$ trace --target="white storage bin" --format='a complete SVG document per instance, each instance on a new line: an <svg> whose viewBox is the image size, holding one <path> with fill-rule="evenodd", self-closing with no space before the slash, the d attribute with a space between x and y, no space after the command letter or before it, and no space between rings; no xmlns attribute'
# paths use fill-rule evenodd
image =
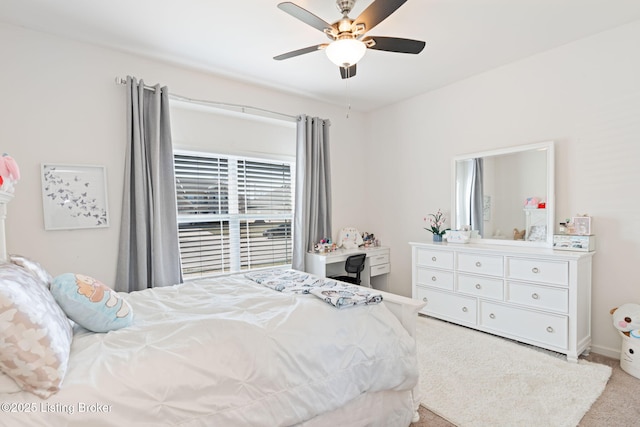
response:
<svg viewBox="0 0 640 427"><path fill-rule="evenodd" d="M620 361L620 365L622 370L635 377L640 379L640 339L627 336L624 333L620 332L622 339L622 345Z"/></svg>

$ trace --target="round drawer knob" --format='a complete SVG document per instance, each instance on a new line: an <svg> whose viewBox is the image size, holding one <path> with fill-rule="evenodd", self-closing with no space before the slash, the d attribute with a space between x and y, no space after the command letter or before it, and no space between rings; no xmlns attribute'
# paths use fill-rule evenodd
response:
<svg viewBox="0 0 640 427"><path fill-rule="evenodd" d="M552 333L554 332L554 329L550 326L549 326L546 328L547 332Z"/></svg>
<svg viewBox="0 0 640 427"><path fill-rule="evenodd" d="M467 307L463 307L462 310L464 313L468 312L468 308Z"/></svg>
<svg viewBox="0 0 640 427"><path fill-rule="evenodd" d="M492 313L488 316L492 319L495 319L496 318L495 314Z"/></svg>
<svg viewBox="0 0 640 427"><path fill-rule="evenodd" d="M427 303L428 302L428 298L427 297L423 297L423 302Z"/></svg>
<svg viewBox="0 0 640 427"><path fill-rule="evenodd" d="M436 276L432 276L431 280L435 282L436 280L437 282L437 277Z"/></svg>
<svg viewBox="0 0 640 427"><path fill-rule="evenodd" d="M479 284L476 284L475 287L475 288L479 290L483 287Z"/></svg>
<svg viewBox="0 0 640 427"><path fill-rule="evenodd" d="M482 265L482 263L478 261L478 262L475 263L476 268L477 267L481 267Z"/></svg>
<svg viewBox="0 0 640 427"><path fill-rule="evenodd" d="M437 260L438 259L434 256L431 258L433 262L436 262Z"/></svg>
<svg viewBox="0 0 640 427"><path fill-rule="evenodd" d="M532 268L532 272L535 274L539 273L539 269L537 267L533 267L535 268Z"/></svg>
<svg viewBox="0 0 640 427"><path fill-rule="evenodd" d="M539 299L539 295L537 293L533 293L531 296L532 298L536 300Z"/></svg>

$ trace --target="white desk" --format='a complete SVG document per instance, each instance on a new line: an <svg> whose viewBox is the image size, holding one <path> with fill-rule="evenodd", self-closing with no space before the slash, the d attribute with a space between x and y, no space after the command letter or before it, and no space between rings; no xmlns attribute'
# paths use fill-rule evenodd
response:
<svg viewBox="0 0 640 427"><path fill-rule="evenodd" d="M333 252L327 253L320 253L308 252L305 257L306 271L317 276L326 277L345 274L344 265L348 256L360 253L366 253L365 267L361 275L361 286L372 287L372 283L381 278L386 279L386 274L390 273L390 248L386 247L370 247L368 248L346 249L339 249Z"/></svg>

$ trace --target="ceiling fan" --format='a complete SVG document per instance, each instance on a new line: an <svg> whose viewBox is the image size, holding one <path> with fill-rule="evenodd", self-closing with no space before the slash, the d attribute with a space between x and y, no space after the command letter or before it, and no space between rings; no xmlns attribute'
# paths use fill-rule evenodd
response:
<svg viewBox="0 0 640 427"><path fill-rule="evenodd" d="M425 48L425 42L416 40L392 37L366 36L364 35L389 16L408 0L375 0L355 19L350 19L348 15L354 7L356 0L336 0L337 9L344 15L340 20L330 24L303 8L291 2L285 2L278 4L278 8L307 24L325 33L331 42L303 48L279 55L274 57L275 60L282 60L324 49L331 61L339 67L342 79L350 78L356 75L356 64L364 55L367 49L413 54L418 54Z"/></svg>

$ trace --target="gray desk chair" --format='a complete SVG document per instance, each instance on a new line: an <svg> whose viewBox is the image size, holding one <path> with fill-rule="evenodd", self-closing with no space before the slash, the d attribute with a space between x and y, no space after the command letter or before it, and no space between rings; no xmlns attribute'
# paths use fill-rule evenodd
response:
<svg viewBox="0 0 640 427"><path fill-rule="evenodd" d="M333 279L355 284L360 286L361 280L361 273L364 269L365 264L366 254L362 253L349 256L345 262L345 270L347 273L347 275L337 276L330 277ZM355 277L348 275L349 274L355 274Z"/></svg>

